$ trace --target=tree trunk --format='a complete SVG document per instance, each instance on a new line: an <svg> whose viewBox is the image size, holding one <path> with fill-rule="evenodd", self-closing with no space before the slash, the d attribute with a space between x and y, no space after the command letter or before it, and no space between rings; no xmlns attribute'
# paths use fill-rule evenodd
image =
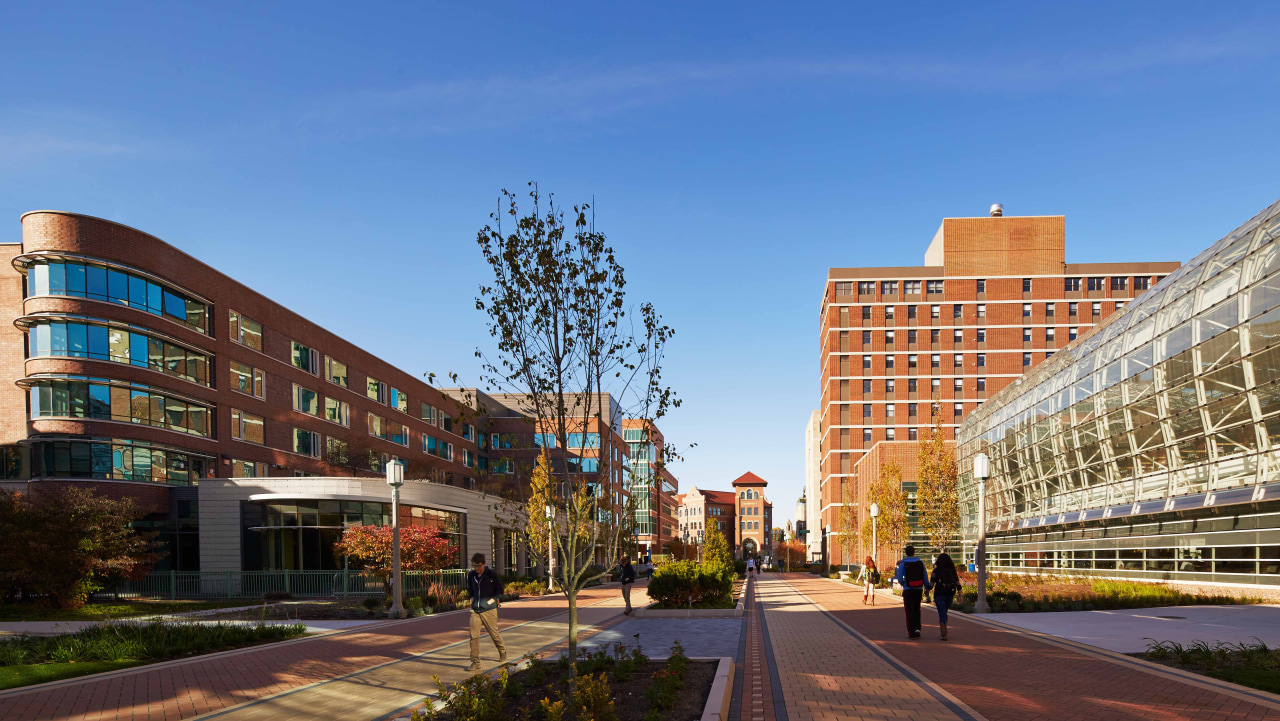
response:
<svg viewBox="0 0 1280 721"><path fill-rule="evenodd" d="M577 608L576 603L577 589L574 588L572 584L568 584L566 593L569 610L569 622L568 649L570 664L570 669L571 676L576 677L577 638L578 634Z"/></svg>

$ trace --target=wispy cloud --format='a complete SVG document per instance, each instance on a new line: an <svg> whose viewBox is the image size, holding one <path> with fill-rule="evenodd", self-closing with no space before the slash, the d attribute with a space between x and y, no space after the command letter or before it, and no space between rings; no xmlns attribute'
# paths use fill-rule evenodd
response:
<svg viewBox="0 0 1280 721"><path fill-rule="evenodd" d="M1084 82L1112 81L1163 69L1173 70L1217 62L1261 57L1274 52L1251 31L1204 38L1161 41L1100 52L1068 52L1031 58L990 56L983 59L913 56L754 59L718 62L663 62L585 70L564 70L525 75L503 75L424 82L396 88L362 91L324 99L303 113L303 125L344 133L436 134L522 126L538 122L582 123L672 101L691 94L729 94L742 91L766 92L788 84L817 81L831 83L832 90L874 88L900 92L936 91L975 92L1045 92Z"/></svg>

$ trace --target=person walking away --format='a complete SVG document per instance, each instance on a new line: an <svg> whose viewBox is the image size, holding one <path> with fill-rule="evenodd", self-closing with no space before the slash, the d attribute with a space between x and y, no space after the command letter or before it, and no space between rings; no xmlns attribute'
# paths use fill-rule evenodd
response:
<svg viewBox="0 0 1280 721"><path fill-rule="evenodd" d="M748 557L746 562L747 576L749 577L754 575L754 560L752 557Z"/></svg>
<svg viewBox="0 0 1280 721"><path fill-rule="evenodd" d="M499 662L507 662L507 652L498 628L498 609L503 591L503 584L494 570L487 567L485 555L477 552L472 558L473 569L467 574L467 581L471 602L470 629L470 655L471 663L469 671L476 672L481 670L480 659L480 636L482 627L489 635L499 653Z"/></svg>
<svg viewBox="0 0 1280 721"><path fill-rule="evenodd" d="M622 596L626 605L624 615L632 615L632 609L630 598L631 588L636 579L636 573L634 568L630 561L629 556L624 555L620 561L620 577L622 592Z"/></svg>
<svg viewBox="0 0 1280 721"><path fill-rule="evenodd" d="M905 556L897 566L895 576L899 584L903 589L903 598L909 639L921 638L921 604L924 593L929 587L927 571L923 561L915 557L915 547L909 544L905 549Z"/></svg>
<svg viewBox="0 0 1280 721"><path fill-rule="evenodd" d="M938 612L940 628L940 639L946 641L948 637L948 610L960 588L960 583L957 571L953 561L947 553L941 553L936 559L930 584L933 589L933 598Z"/></svg>
<svg viewBox="0 0 1280 721"><path fill-rule="evenodd" d="M861 571L856 581L862 584L864 588L864 605L868 605L868 599L870 599L870 605L874 605L875 595L875 587L879 582L879 572L872 558L869 555L865 560Z"/></svg>

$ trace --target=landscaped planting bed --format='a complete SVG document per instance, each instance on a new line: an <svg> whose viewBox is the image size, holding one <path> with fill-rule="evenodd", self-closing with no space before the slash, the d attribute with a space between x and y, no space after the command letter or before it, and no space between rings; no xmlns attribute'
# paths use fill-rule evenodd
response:
<svg viewBox="0 0 1280 721"><path fill-rule="evenodd" d="M1280 693L1280 648L1271 648L1260 641L1254 644L1237 644L1196 642L1188 646L1169 641L1159 642L1152 640L1145 651L1134 656L1165 665L1209 676L1230 682L1274 693Z"/></svg>
<svg viewBox="0 0 1280 721"><path fill-rule="evenodd" d="M1112 579L1093 579L1081 576L1056 576L992 574L988 576L987 599L992 613L1112 610L1193 605L1228 605L1262 603L1264 599L1251 597L1189 593L1164 584ZM962 573L963 595L959 609L970 613L977 600L976 578L974 574Z"/></svg>
<svg viewBox="0 0 1280 721"><path fill-rule="evenodd" d="M649 660L637 646L617 644L611 649L601 648L577 661L578 677L573 679L567 655L550 661L530 657L528 668L512 673L506 669L493 676L481 674L457 684L439 684L438 700L433 711L430 701L411 716L414 721L690 721L701 718L717 669L717 661L690 661L677 642L666 661Z"/></svg>
<svg viewBox="0 0 1280 721"><path fill-rule="evenodd" d="M295 638L306 632L304 624L254 624L171 622L134 623L110 622L88 627L75 633L48 637L26 636L0 639L0 688L9 688L110 670L157 661L174 659Z"/></svg>
<svg viewBox="0 0 1280 721"><path fill-rule="evenodd" d="M174 601L121 600L90 602L78 608L57 608L38 602L24 602L0 603L0 622L73 621L95 621L153 615L175 614L246 605L253 602L244 600L196 601L180 600Z"/></svg>

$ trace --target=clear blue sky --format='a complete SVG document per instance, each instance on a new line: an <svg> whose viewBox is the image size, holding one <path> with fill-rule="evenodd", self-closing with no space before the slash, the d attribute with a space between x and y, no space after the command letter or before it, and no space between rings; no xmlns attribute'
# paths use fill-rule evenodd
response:
<svg viewBox="0 0 1280 721"><path fill-rule="evenodd" d="M633 299L655 301L676 330L666 376L686 401L662 426L670 440L699 444L675 470L683 486L722 487L748 469L768 479L780 523L790 516L803 483L803 427L818 398L817 311L828 266L917 265L942 216L982 215L992 202L1004 202L1007 215L1066 214L1069 261L1185 260L1280 196L1277 11L1268 3L1001 4L739 4L599 4L471 10L466 2L411 9L373 4L183 7L171 4L8 3L0 23L0 213L8 240L18 240L20 212L50 207L106 217L153 233L411 372L456 372L475 382L474 348L487 342L473 298L484 271L473 240L503 189L537 180L567 203L595 197L598 219L627 266Z"/></svg>

